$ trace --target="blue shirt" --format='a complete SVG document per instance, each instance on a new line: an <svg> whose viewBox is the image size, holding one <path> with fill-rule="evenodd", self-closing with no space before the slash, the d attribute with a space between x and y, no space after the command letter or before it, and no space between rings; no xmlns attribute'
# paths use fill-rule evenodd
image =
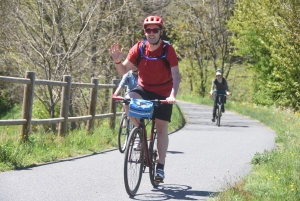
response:
<svg viewBox="0 0 300 201"><path fill-rule="evenodd" d="M136 87L138 82L138 76L133 74L132 70L131 69L130 71L123 75L121 82L119 83L119 87L120 85L123 89L124 88L126 84L127 86L126 90L126 94L128 93Z"/></svg>

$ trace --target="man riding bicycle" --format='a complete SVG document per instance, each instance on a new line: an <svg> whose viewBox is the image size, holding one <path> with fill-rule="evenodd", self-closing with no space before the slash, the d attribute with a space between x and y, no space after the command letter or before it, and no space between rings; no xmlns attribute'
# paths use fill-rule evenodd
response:
<svg viewBox="0 0 300 201"><path fill-rule="evenodd" d="M220 69L216 70L216 77L212 82L212 84L210 93L211 97L213 95L214 102L213 111L213 115L212 122L215 122L216 111L218 94L223 94L230 95L229 88L228 90L228 85L226 80L222 75L222 71L223 70ZM226 103L226 97L223 96L223 100L222 101L224 104L223 104L221 109L224 114L225 110L224 105Z"/></svg>
<svg viewBox="0 0 300 201"><path fill-rule="evenodd" d="M133 68L136 63L139 71L138 78L138 86L125 97L130 98L154 100L154 99L163 100L167 100L169 104L164 104L154 109L153 115L154 115L156 126L157 136L158 161L155 180L162 182L165 176L164 173L164 169L165 159L168 147L169 140L168 139L168 125L171 120L172 110L172 103L175 103L176 99L175 98L179 88L180 78L177 55L174 49L171 45L167 44L167 54L163 55L165 42L160 38L163 34L163 29L164 25L162 19L158 16L149 16L144 21L143 25L144 31L147 41L140 41L133 46L129 51L126 60L122 62L123 54L119 44L114 43L111 47L110 52L115 64L118 73L122 75ZM131 122L136 126L138 126L138 122L134 117L130 117ZM168 60L169 66L166 66L164 60ZM125 107L128 114L128 106Z"/></svg>

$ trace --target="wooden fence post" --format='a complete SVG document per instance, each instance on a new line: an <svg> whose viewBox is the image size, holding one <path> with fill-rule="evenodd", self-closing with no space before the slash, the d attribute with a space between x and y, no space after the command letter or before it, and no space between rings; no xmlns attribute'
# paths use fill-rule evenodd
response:
<svg viewBox="0 0 300 201"><path fill-rule="evenodd" d="M34 96L35 78L35 72L26 71L26 78L30 79L31 82L24 87L23 105L22 114L22 119L26 119L26 124L22 125L21 138L22 141L26 141L28 140L28 136L30 132L31 126L32 114L33 100Z"/></svg>
<svg viewBox="0 0 300 201"><path fill-rule="evenodd" d="M87 131L88 133L92 131L94 128L94 123L96 111L97 101L98 89L99 79L97 78L92 78L91 82L96 86L90 90L90 97L89 108L88 115L91 115L92 117L92 119L88 120L87 125Z"/></svg>
<svg viewBox="0 0 300 201"><path fill-rule="evenodd" d="M110 112L114 114L113 115L110 119L110 128L113 129L115 128L116 114L116 105L112 99L111 98ZM112 89L113 91L112 95L118 86L120 81L119 79L113 79L112 81L112 85L113 84L116 86Z"/></svg>
<svg viewBox="0 0 300 201"><path fill-rule="evenodd" d="M58 135L60 136L64 136L68 131L68 123L69 109L71 90L71 80L72 80L71 76L67 75L64 75L63 77L63 81L66 82L67 82L67 86L63 87L61 98L61 104L60 113L60 117L62 117L64 118L64 122L62 122L59 124L59 128Z"/></svg>

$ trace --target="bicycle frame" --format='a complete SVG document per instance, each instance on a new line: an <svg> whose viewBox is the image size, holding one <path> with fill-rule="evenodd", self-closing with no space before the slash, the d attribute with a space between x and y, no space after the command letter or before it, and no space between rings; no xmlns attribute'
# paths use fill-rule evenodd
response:
<svg viewBox="0 0 300 201"><path fill-rule="evenodd" d="M225 100L223 98L225 98L226 96L225 94L216 94L217 97L217 105L224 105L224 102L222 101ZM223 100L222 99L223 99Z"/></svg>
<svg viewBox="0 0 300 201"><path fill-rule="evenodd" d="M149 140L149 145L148 147L147 132L146 127L144 119L140 119L139 126L142 130L142 135L143 139L142 140L143 144L142 146L144 149L145 159L146 164L145 164L148 168L150 165L150 153L151 155L153 150L149 150L149 148L153 149L153 134L155 127L155 121L152 117L151 119L152 122L151 127L151 128Z"/></svg>
<svg viewBox="0 0 300 201"><path fill-rule="evenodd" d="M215 108L216 110L216 124L219 128L221 119L222 113L222 109L221 109L224 104L224 100L226 95L224 94L216 94L216 99L217 97L216 103L214 107L217 107Z"/></svg>

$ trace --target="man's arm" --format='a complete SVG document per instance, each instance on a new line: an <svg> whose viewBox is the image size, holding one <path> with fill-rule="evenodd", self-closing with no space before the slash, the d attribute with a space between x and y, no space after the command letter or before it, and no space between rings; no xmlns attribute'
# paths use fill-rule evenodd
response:
<svg viewBox="0 0 300 201"><path fill-rule="evenodd" d="M226 94L229 95L230 95L229 89L228 86L227 80L225 80Z"/></svg>
<svg viewBox="0 0 300 201"><path fill-rule="evenodd" d="M170 96L171 97L175 98L178 92L180 81L181 83L181 79L178 66L175 66L171 68L172 75L173 81L173 86Z"/></svg>
<svg viewBox="0 0 300 201"><path fill-rule="evenodd" d="M212 95L214 91L214 79L212 82L210 93L210 95Z"/></svg>
<svg viewBox="0 0 300 201"><path fill-rule="evenodd" d="M116 95L117 96L122 88L122 86L119 86L113 94L114 95Z"/></svg>
<svg viewBox="0 0 300 201"><path fill-rule="evenodd" d="M128 59L124 59L126 60L120 63L115 63L115 65L117 72L121 75L123 75L129 71L133 69L134 65L135 64L131 63Z"/></svg>

